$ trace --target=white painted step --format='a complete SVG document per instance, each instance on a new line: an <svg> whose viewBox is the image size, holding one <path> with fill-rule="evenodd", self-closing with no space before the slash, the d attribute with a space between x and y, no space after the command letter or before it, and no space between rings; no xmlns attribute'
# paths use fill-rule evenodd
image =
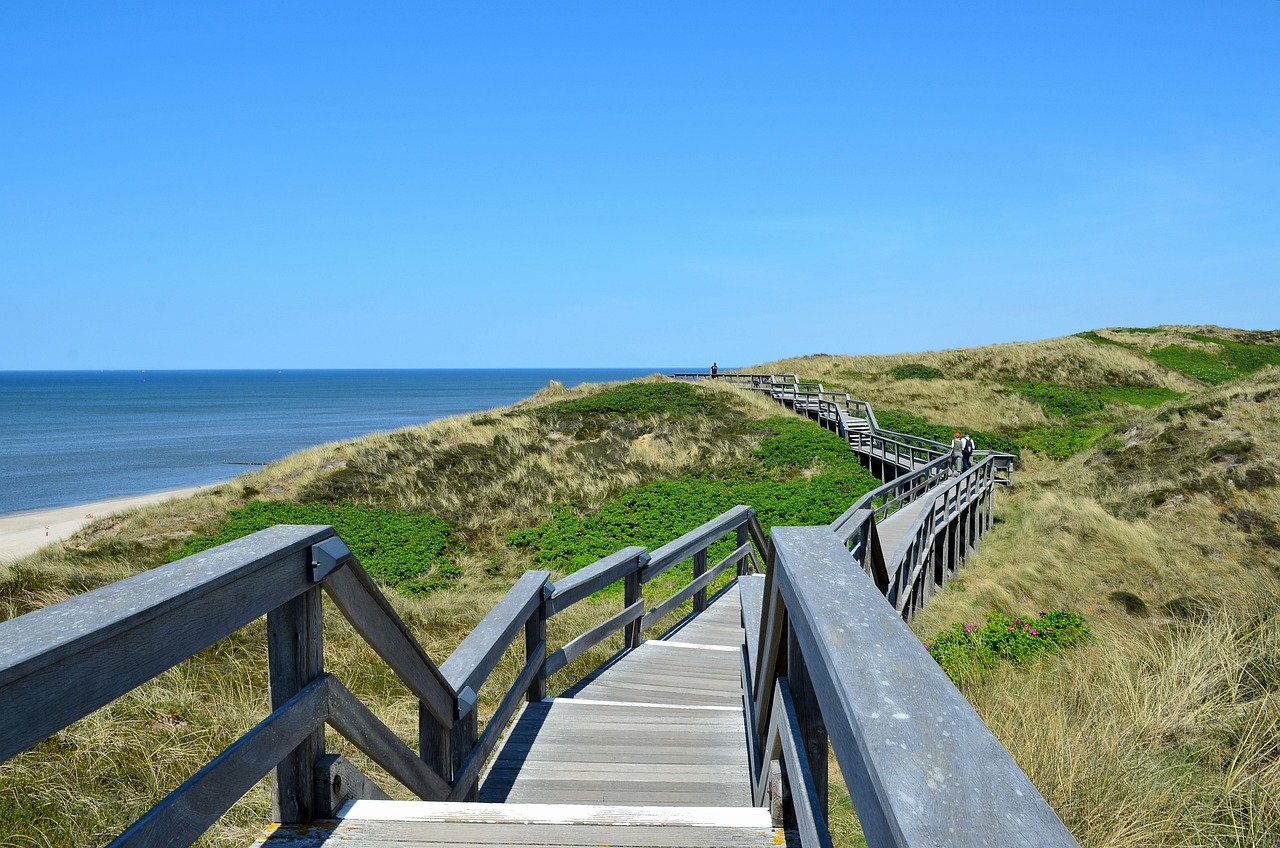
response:
<svg viewBox="0 0 1280 848"><path fill-rule="evenodd" d="M680 846L771 848L785 843L785 831L773 826L767 809L752 807L663 807L651 806L379 801L353 801L343 807L337 821L301 826L274 826L253 848L387 848L442 848L446 846L542 845L579 846L621 846L628 848L676 848Z"/></svg>

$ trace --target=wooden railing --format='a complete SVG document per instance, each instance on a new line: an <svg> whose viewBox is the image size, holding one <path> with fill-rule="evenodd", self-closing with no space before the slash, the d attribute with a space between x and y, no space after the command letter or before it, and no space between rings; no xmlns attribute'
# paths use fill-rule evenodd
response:
<svg viewBox="0 0 1280 848"><path fill-rule="evenodd" d="M327 526L278 526L0 623L0 762L5 761L265 615L272 713L118 836L111 846L189 845L261 779L272 772L273 818L280 823L306 822L331 815L346 799L387 797L350 762L325 752L324 726L329 725L420 798L432 800L474 799L480 769L522 700L542 700L549 677L609 635L625 629L626 645L638 646L642 634L690 599L695 609L705 608L708 586L727 572L755 572L771 550L751 507L737 507L653 552L628 547L553 584L547 571L527 571L444 663L437 667L341 539ZM416 753L324 668L322 590L419 702L419 749ZM547 648L547 619L619 580L624 584L624 609L553 652ZM509 646L523 632L525 663L480 735L477 717L478 694ZM685 560L692 560L693 580L647 609L642 586ZM736 548L717 564L708 567L708 549L730 535Z"/></svg>
<svg viewBox="0 0 1280 848"><path fill-rule="evenodd" d="M869 846L970 846L1012 844L1075 846L1077 842L981 719L866 575L848 567L848 549L829 527L787 527L773 530L774 558L764 577L742 580L744 619L748 628L744 659L744 700L753 734L752 771L756 803L768 803L781 773L789 786L789 821L807 848L831 845L828 827L828 749L833 750Z"/></svg>
<svg viewBox="0 0 1280 848"><path fill-rule="evenodd" d="M909 620L962 566L992 523L997 463L990 456L957 477L938 472L943 459L872 492L883 492L883 504L861 501L828 526L849 549L855 561L903 618ZM881 550L876 521L896 503L901 504L925 497L931 502L918 515L895 550Z"/></svg>
<svg viewBox="0 0 1280 848"><path fill-rule="evenodd" d="M870 459L872 472L882 477L917 469L951 453L950 445L922 437L881 429L870 403L852 398L848 393L827 391L821 383L800 381L794 374L719 374L714 377L708 373L678 373L671 375L673 379L688 381L712 380L768 393L776 400L812 418L849 441L854 450ZM977 451L976 459L993 458L996 481L1007 484L1011 482L1015 456L995 451ZM855 421L866 422L861 426L850 426Z"/></svg>
<svg viewBox="0 0 1280 848"><path fill-rule="evenodd" d="M1018 840L1035 844L1074 845L1069 833L904 624L957 569L991 523L993 490L1012 468L1005 455L987 454L969 471L954 477L942 445L878 430L870 405L802 384L791 375L719 375L719 379L753 387L850 431L848 416L862 419L886 456L891 442L913 460L826 527L778 529L767 539L751 507L737 507L653 551L629 547L555 582L545 570L525 573L444 663L437 666L331 527L279 526L0 624L0 761L8 759L265 614L272 713L117 837L112 846L189 845L262 777L273 772L273 817L280 822L305 822L329 815L347 799L386 797L354 764L325 751L324 726L331 726L421 799L474 800L481 769L522 702L544 699L550 678L614 633L630 648L687 601L701 612L714 581L731 571L740 576L746 633L742 669L755 803L776 802L807 847L831 845L827 825L827 744L834 750L870 846L993 844ZM419 702L418 751L406 744L324 668L322 589ZM548 646L547 621L574 604L621 582L622 609L554 650ZM524 663L481 731L477 706L483 686L522 633ZM921 499L929 499L894 552L882 550L876 522ZM666 598L646 600L644 585L689 560L692 580ZM732 551L712 566L710 547L731 536Z"/></svg>

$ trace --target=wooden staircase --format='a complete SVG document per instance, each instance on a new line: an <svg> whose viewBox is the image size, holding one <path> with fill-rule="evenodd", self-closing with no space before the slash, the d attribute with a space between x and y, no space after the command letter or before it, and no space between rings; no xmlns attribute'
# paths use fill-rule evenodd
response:
<svg viewBox="0 0 1280 848"><path fill-rule="evenodd" d="M786 832L772 823L768 808L753 806L742 682L742 649L745 639L736 582L709 603L706 611L661 638L624 651L560 696L526 705L503 740L481 783L478 803L442 802L353 801L341 808L336 822L275 828L254 845L258 848L330 848L334 846L487 846L492 844L594 846L774 846L787 842Z"/></svg>
<svg viewBox="0 0 1280 848"><path fill-rule="evenodd" d="M547 571L526 572L442 664L430 656L331 526L277 526L0 623L0 764L265 616L270 713L112 840L109 848L191 845L265 775L272 774L272 816L279 822L254 844L262 848L411 848L415 846L832 846L827 826L829 752L834 752L869 846L1076 845L1060 821L904 623L954 574L991 524L995 484L1008 482L1013 458L989 453L963 475L951 475L944 444L879 429L870 405L777 375L731 375L724 379L765 392L843 435L885 484L864 495L828 526L775 528L766 537L751 507L740 504L653 551L628 547L555 581ZM325 612L342 615L418 702L417 739L403 739L324 666ZM340 734L421 802L393 802L346 758L325 751L327 733ZM621 609L569 640L549 620L608 588ZM612 659L552 699L547 682L615 633L623 647ZM504 691L481 690L504 658L523 653L523 665ZM645 641L688 602L694 611L661 637Z"/></svg>

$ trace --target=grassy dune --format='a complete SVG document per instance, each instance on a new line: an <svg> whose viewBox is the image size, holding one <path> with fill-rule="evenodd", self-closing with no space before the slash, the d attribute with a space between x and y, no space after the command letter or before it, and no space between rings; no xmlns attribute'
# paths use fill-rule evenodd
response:
<svg viewBox="0 0 1280 848"><path fill-rule="evenodd" d="M1095 637L1084 645L959 680L962 689L1085 846L1264 845L1280 843L1280 488L1280 336L1210 327L1105 329L1042 342L892 356L813 356L764 364L751 370L792 371L869 400L901 429L965 428L1021 451L1018 486L998 499L996 527L968 568L912 624L926 643L954 622L978 622L991 610L1020 615L1058 607L1083 613ZM433 658L444 659L526 567L547 567L564 574L599 552L633 544L660 544L741 499L759 507L766 522L815 523L871 485L830 434L790 416L766 399L721 385L689 386L652 378L633 384L548 389L513 407L311 449L188 500L100 521L0 573L0 617L7 618L160 564L193 545L211 544L232 517L302 504L365 521L374 515L421 516L439 556L419 574L386 573L392 601ZM100 845L266 713L264 640L260 622L0 767L0 847ZM327 616L326 665L409 742L416 736L416 707L403 688L337 615ZM201 843L245 845L266 819L268 789L257 786ZM605 596L552 620L550 642L557 643L616 610L618 599ZM858 844L857 826L838 780L834 786L836 844ZM517 672L513 653L481 694L483 720ZM333 737L329 744L380 777L378 769ZM578 662L586 669L617 647L608 643ZM356 551L376 574L380 553ZM553 690L571 682L573 668L552 680Z"/></svg>
<svg viewBox="0 0 1280 848"><path fill-rule="evenodd" d="M358 546L369 521L401 525L407 515L431 519L403 529L411 543L445 540L436 563L419 575L386 572L385 586L397 609L431 656L443 661L527 567L550 568L557 576L631 543L658 546L746 498L759 503L763 523L829 521L876 482L862 471L839 438L758 396L720 385L701 386L651 380L566 390L556 384L516 406L314 448L181 502L138 510L93 523L64 544L53 545L0 573L0 617L9 618L119 579L217 541L229 519L306 506L321 521L352 521L348 542L376 576L385 554ZM0 767L0 846L84 846L104 843L267 714L265 633L260 621ZM326 665L408 742L416 746L417 702L332 608L326 616ZM207 834L201 845L247 845L268 820L269 792L264 781ZM558 646L619 609L620 598L607 593L551 619L548 644ZM523 665L516 645L481 692L481 721L486 720ZM617 636L589 652L549 682L554 693L621 647ZM331 733L328 746L344 753L377 779L386 775ZM678 578L675 569L646 589L647 596ZM620 526L609 520L621 504L629 521ZM395 781L378 781L395 794Z"/></svg>
<svg viewBox="0 0 1280 848"><path fill-rule="evenodd" d="M1203 336L1207 327L1151 332L1099 331L1133 346L1095 345L1096 366L1078 363L1055 377L1064 384L1108 379L1116 351L1142 366L1128 382L1151 379L1185 394L1153 408L1121 407L1092 443L1062 462L1028 452L1015 490L999 500L996 526L966 572L913 622L925 642L955 621L979 623L988 609L1018 615L1056 608L1082 611L1096 636L1091 644L961 683L962 689L1084 845L1280 845L1280 489L1280 368L1265 365L1219 386L1187 384L1188 374L1153 372L1140 352L1191 341L1212 352L1211 342L1186 338L1183 331ZM1010 358L1047 364L1066 351L1091 353L1077 341L1054 340L1037 353L1033 344L986 349L981 355L941 354L931 362L993 362L995 368L969 370L992 388L1006 384ZM1272 337L1218 330L1222 337L1263 346ZM940 415L967 425L960 407L943 403ZM959 393L945 378L931 381L943 399Z"/></svg>

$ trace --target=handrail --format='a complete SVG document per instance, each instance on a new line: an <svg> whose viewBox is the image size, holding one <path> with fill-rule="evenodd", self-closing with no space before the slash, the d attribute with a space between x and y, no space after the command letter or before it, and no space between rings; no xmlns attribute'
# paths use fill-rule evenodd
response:
<svg viewBox="0 0 1280 848"><path fill-rule="evenodd" d="M848 393L828 391L820 382L802 382L794 374L732 374L681 373L670 375L675 379L685 381L716 380L760 391L767 391L776 399L804 412L849 440L855 450L876 455L880 458L908 471L915 470L921 462L928 463L951 454L950 445L922 437L880 428L870 403L852 398ZM996 451L979 451L977 455L997 457L998 481L1010 483L1015 457ZM868 428L849 431L845 417L866 420Z"/></svg>
<svg viewBox="0 0 1280 848"><path fill-rule="evenodd" d="M755 758L763 771L753 776L759 802L778 745L796 748L788 759L788 775L804 775L804 784L793 780L791 795L804 794L804 807L825 811L827 749L834 751L869 846L973 846L999 844L1078 845L1056 814L895 612L884 604L879 591L864 575L841 568L848 555L839 538L827 527L774 528L775 559L765 584L761 651L755 681L757 738L766 741ZM822 846L823 827L811 828L801 844ZM797 768L796 757L807 759L807 768Z"/></svg>
<svg viewBox="0 0 1280 848"><path fill-rule="evenodd" d="M0 623L0 760L8 759L266 614L272 713L231 748L177 789L112 843L117 846L154 844L148 835L162 828L174 845L193 841L253 784L274 769L273 812L279 822L307 821L334 804L314 772L325 751L323 725L328 723L424 798L444 798L450 787L446 776L412 752L363 707L353 707L323 667L321 588L420 700L422 722L447 737L453 725L456 694L331 527L280 525Z"/></svg>
<svg viewBox="0 0 1280 848"><path fill-rule="evenodd" d="M892 699L937 686L938 671L902 626L990 527L993 484L1007 480L1013 457L988 451L959 477L951 474L949 447L877 428L871 406L788 375L718 375L717 379L761 390L841 432L855 449L897 464L894 478L863 496L826 528L784 528L767 538L752 507L737 506L654 550L629 546L553 583L547 571L527 571L441 666L434 663L342 540L327 526L278 526L0 624L0 763L266 614L272 712L124 832L111 845L126 846L190 843L264 775L273 770L273 815L281 822L305 822L333 811L342 800L380 791L348 762L324 754L324 725L333 727L422 799L474 800L480 771L522 702L543 700L548 678L612 634L625 629L624 650L639 646L643 634L688 601L700 612L715 581L731 570L746 577L764 560L769 568L742 593L749 642L743 649L744 704L752 739L751 765L755 798L762 803L775 757L781 757L791 785L790 802L804 845L829 845L825 829L827 728L872 845L907 845L912 827L930 835L938 817L905 801L911 767L893 765L867 734L899 729L870 710L867 690L887 686ZM414 752L323 667L322 589L419 701L419 751ZM621 610L552 651L547 640L547 619L619 582L624 586ZM991 824L950 809L957 804L1003 804L1031 822L1029 832L1061 836L1044 818L1033 788L1021 806L1000 792L975 798L968 783L963 793L948 788L923 806L945 808L964 827ZM478 694L523 629L525 662L480 733ZM883 551L876 522L921 499L928 499L894 552ZM642 587L685 561L692 561L691 580L662 599L646 600ZM958 695L944 694L940 702L1003 776L1008 766L972 726L977 716L954 716ZM873 676L868 657L879 651L909 660L888 683ZM711 548L730 537L734 548L713 565L708 563ZM923 712L916 725L943 720Z"/></svg>

